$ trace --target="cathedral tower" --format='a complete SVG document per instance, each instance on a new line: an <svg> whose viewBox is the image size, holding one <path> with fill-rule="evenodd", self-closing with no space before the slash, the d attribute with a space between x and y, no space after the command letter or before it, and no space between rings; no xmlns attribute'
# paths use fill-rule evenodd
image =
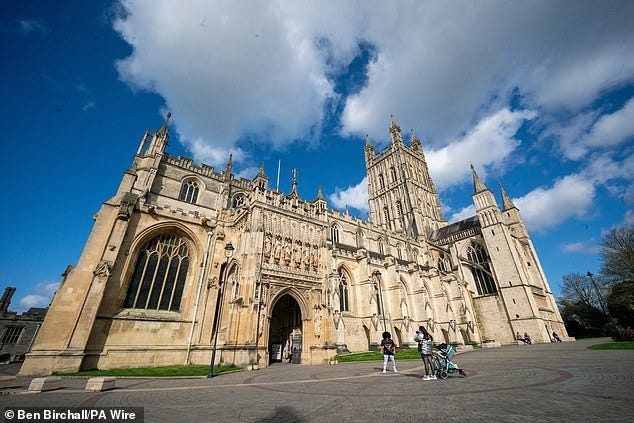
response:
<svg viewBox="0 0 634 423"><path fill-rule="evenodd" d="M390 230L405 232L410 238L425 239L434 230L446 224L438 194L431 178L420 141L412 130L410 146L404 143L400 128L392 118L390 129L391 143L385 150L376 154L368 136L366 139L365 153L371 221Z"/></svg>
<svg viewBox="0 0 634 423"><path fill-rule="evenodd" d="M486 293L490 295L480 305L487 309L480 312L485 316L483 326L488 327L490 332L484 335L512 343L514 332L529 333L537 342L550 342L550 333L555 330L561 333L564 329L554 299L518 209L507 194L502 190L504 217L498 207L493 193L484 185L472 165L474 188L473 198L481 228L481 233L491 265L491 283ZM511 325L495 329L496 325L485 320L498 321L507 317ZM506 317L500 311L505 310Z"/></svg>

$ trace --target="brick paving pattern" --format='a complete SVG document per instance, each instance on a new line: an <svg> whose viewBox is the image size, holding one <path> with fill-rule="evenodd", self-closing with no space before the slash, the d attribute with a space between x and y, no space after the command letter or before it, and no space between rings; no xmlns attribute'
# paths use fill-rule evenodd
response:
<svg viewBox="0 0 634 423"><path fill-rule="evenodd" d="M196 421L225 422L407 422L427 419L445 422L460 421L514 422L609 421L633 421L634 375L634 350L593 351L586 348L600 340L580 341L568 343L527 345L478 350L457 355L454 361L467 371L466 379L452 374L447 380L422 381L423 368L421 360L398 361L399 373L381 373L383 361L317 366L278 364L256 371L244 371L222 374L212 379L200 378L117 378L117 389L105 392L93 393L83 391L87 378L66 377L60 390L34 394L27 391L31 378L19 378L14 386L1 392L0 406L46 406L51 407L86 406L115 406L144 407L145 422L192 422Z"/></svg>

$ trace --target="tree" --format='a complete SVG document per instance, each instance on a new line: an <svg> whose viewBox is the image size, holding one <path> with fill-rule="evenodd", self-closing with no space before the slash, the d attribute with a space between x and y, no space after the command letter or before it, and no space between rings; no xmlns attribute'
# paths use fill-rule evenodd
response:
<svg viewBox="0 0 634 423"><path fill-rule="evenodd" d="M607 299L609 312L618 322L622 327L634 327L634 280L627 280L613 285L611 292Z"/></svg>
<svg viewBox="0 0 634 423"><path fill-rule="evenodd" d="M600 295L598 289L605 289L605 284L601 281L599 281L599 285L595 286L594 281L589 275L584 275L577 273L563 275L562 298L570 303L581 303L590 307L601 308Z"/></svg>
<svg viewBox="0 0 634 423"><path fill-rule="evenodd" d="M606 312L602 300L605 296L604 290L608 287L603 279L599 278L598 283L592 276L573 273L571 274L563 275L562 296L559 300L560 311L569 335L577 337L582 337L606 335L609 331L607 326L610 320Z"/></svg>
<svg viewBox="0 0 634 423"><path fill-rule="evenodd" d="M627 225L625 226L611 230L604 238L602 245L601 254L603 261L602 274L616 282L627 280L634 280L634 225Z"/></svg>

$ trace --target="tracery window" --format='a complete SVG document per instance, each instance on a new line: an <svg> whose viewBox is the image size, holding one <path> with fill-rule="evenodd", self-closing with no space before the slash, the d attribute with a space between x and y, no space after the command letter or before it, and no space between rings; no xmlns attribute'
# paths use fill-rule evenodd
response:
<svg viewBox="0 0 634 423"><path fill-rule="evenodd" d="M233 209L239 208L243 206L245 202L245 196L242 194L238 194L234 196L231 203L231 208L235 208Z"/></svg>
<svg viewBox="0 0 634 423"><path fill-rule="evenodd" d="M385 187L385 183L384 178L382 174L379 174L378 179L379 177L379 183L380 189L384 189Z"/></svg>
<svg viewBox="0 0 634 423"><path fill-rule="evenodd" d="M20 326L7 326L0 342L4 345L7 344L16 344L24 328Z"/></svg>
<svg viewBox="0 0 634 423"><path fill-rule="evenodd" d="M128 308L178 311L187 275L189 263L189 251L185 239L173 234L161 234L149 240L141 249L136 260L127 295L123 307Z"/></svg>
<svg viewBox="0 0 634 423"><path fill-rule="evenodd" d="M473 243L467 248L467 257L471 264L471 271L475 282L478 295L482 295L491 294L497 292L496 285L491 273L489 257L481 244Z"/></svg>
<svg viewBox="0 0 634 423"><path fill-rule="evenodd" d="M448 273L450 269L449 261L445 254L441 252L439 256L438 263L438 268L441 272L446 273Z"/></svg>
<svg viewBox="0 0 634 423"><path fill-rule="evenodd" d="M391 166L390 171L393 183L397 181L397 175L395 170L393 166L392 168Z"/></svg>
<svg viewBox="0 0 634 423"><path fill-rule="evenodd" d="M340 312L349 311L348 287L348 278L346 274L343 270L339 270L339 292Z"/></svg>
<svg viewBox="0 0 634 423"><path fill-rule="evenodd" d="M196 204L199 192L198 183L192 179L187 180L183 181L179 195L179 200L181 200L189 203Z"/></svg>

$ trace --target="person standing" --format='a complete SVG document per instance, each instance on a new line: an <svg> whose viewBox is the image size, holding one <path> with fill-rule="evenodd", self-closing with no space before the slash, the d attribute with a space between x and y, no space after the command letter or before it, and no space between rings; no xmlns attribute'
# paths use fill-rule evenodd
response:
<svg viewBox="0 0 634 423"><path fill-rule="evenodd" d="M386 373L386 370L388 361L392 361L393 370L396 374L397 370L395 362L394 354L396 347L394 342L391 338L391 334L387 331L382 334L383 338L380 345L383 349L384 358L383 367L383 373Z"/></svg>
<svg viewBox="0 0 634 423"><path fill-rule="evenodd" d="M419 326L419 331L416 331L416 335L414 339L418 344L418 350L421 355L425 368L425 375L423 376L423 380L433 380L437 379L434 373L434 369L433 365L432 356L433 338L423 326Z"/></svg>

